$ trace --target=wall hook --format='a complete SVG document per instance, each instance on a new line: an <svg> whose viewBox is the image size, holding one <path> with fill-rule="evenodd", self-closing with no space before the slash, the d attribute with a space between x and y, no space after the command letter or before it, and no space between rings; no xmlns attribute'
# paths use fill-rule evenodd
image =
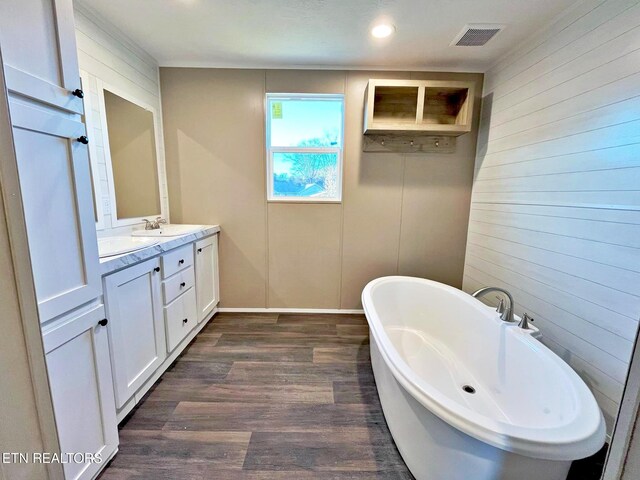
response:
<svg viewBox="0 0 640 480"><path fill-rule="evenodd" d="M389 134L390 135L364 135L362 149L365 152L385 152L408 153L429 153L446 154L455 152L456 139L439 136L431 135L405 136Z"/></svg>

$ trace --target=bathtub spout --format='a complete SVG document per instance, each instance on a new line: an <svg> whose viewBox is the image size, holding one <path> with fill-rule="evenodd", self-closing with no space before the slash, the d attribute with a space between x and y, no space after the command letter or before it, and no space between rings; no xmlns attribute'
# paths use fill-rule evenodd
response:
<svg viewBox="0 0 640 480"><path fill-rule="evenodd" d="M507 304L501 312L500 317L503 321L510 322L514 322L514 301L512 295L506 290L499 287L485 287L478 290L471 295L477 298L485 294L492 292L497 292L501 293L505 295L507 299Z"/></svg>

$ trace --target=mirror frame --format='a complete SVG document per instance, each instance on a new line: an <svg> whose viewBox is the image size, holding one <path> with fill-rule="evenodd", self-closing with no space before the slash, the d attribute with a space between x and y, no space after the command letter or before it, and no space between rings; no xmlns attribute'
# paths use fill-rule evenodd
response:
<svg viewBox="0 0 640 480"><path fill-rule="evenodd" d="M151 219L160 216L169 221L163 196L163 187L162 176L163 168L160 147L160 143L162 140L160 136L160 125L157 110L153 107L116 87L110 85L97 78L96 78L101 120L102 142L104 151L107 174L107 179L110 203L111 227L114 228L133 225L142 223L145 218ZM160 212L151 212L143 216L119 219L117 215L117 204L111 155L109 141L107 116L106 115L105 98L104 94L105 90L122 98L138 106L151 113L153 118L154 134L156 157L156 167L158 174L158 192L160 203Z"/></svg>

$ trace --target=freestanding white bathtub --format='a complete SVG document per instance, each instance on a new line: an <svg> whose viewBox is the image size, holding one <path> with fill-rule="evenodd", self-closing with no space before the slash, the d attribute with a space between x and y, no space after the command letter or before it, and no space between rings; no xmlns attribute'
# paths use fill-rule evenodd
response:
<svg viewBox="0 0 640 480"><path fill-rule="evenodd" d="M517 325L504 323L495 312L473 297L450 286L423 279L396 276L376 279L365 287L362 298L370 329L372 366L383 411L394 440L405 462L417 480L565 480L572 460L588 456L598 451L604 443L605 429L602 414L591 392L574 371L561 359Z"/></svg>

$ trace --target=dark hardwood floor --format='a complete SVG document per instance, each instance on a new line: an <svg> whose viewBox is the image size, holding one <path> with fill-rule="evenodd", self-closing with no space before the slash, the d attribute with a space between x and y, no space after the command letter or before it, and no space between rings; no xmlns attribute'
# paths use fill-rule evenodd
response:
<svg viewBox="0 0 640 480"><path fill-rule="evenodd" d="M119 453L99 478L103 480L193 480L197 479L242 480L361 480L365 479L408 480L413 478L400 457L383 417L370 365L368 331L364 315L227 314L223 313L215 317L154 386L139 405L121 425ZM568 480L599 479L605 454L601 452L590 458L575 462Z"/></svg>
<svg viewBox="0 0 640 480"><path fill-rule="evenodd" d="M370 365L368 331L363 315L223 314L217 315L155 385L120 428L119 453L101 475L100 480L134 479L307 480L412 479L395 446L382 414Z"/></svg>

